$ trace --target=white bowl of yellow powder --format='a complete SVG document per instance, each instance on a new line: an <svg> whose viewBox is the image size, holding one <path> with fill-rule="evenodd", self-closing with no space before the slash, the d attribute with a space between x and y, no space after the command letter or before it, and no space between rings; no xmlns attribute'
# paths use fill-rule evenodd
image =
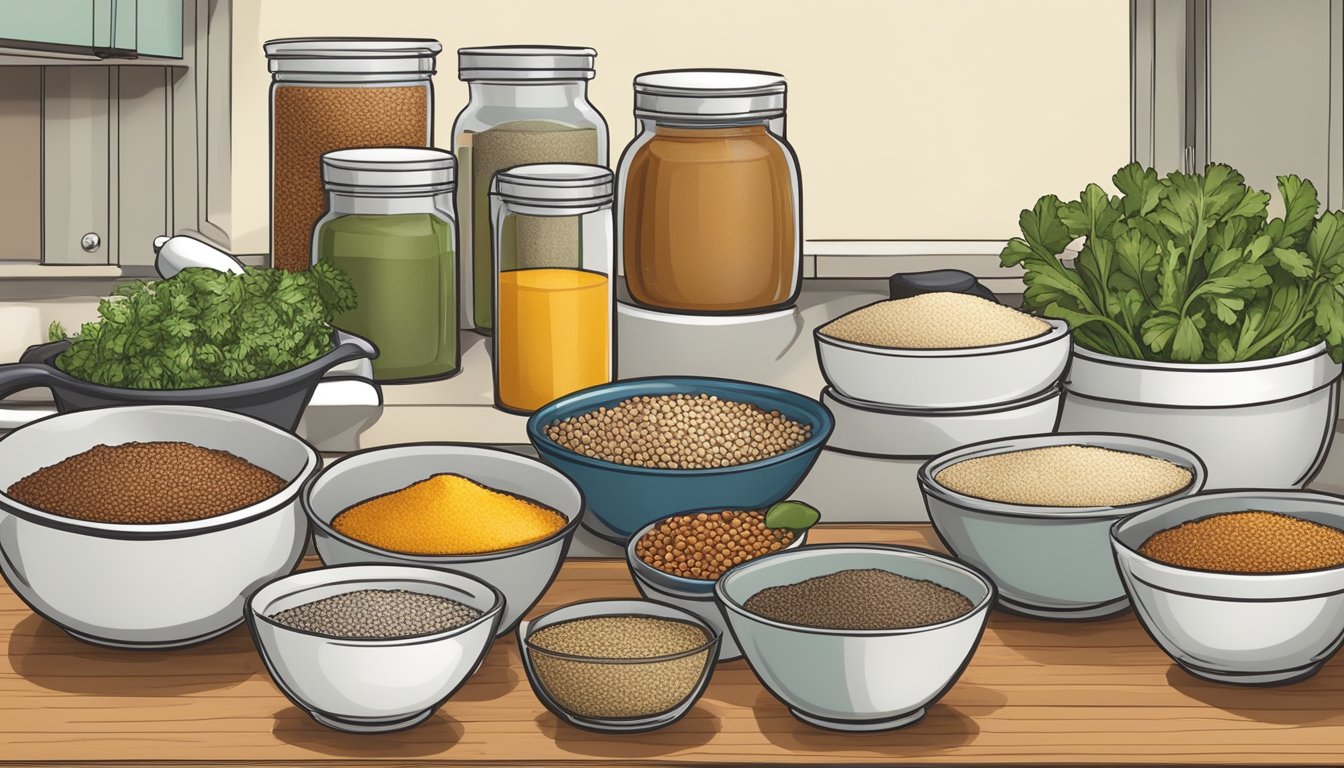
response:
<svg viewBox="0 0 1344 768"><path fill-rule="evenodd" d="M566 476L534 459L496 449L450 444L424 443L365 450L340 458L312 479L303 493L304 507L312 523L316 549L324 564L378 563L437 567L470 575L500 590L506 599L498 634L509 633L553 581L579 522L584 503L582 493Z"/></svg>
<svg viewBox="0 0 1344 768"><path fill-rule="evenodd" d="M1064 321L1038 318L1007 306L965 294L939 292L869 304L817 328L814 334L820 367L827 382L843 395L859 401L908 408L964 408L1003 403L1027 397L1047 389L1062 377L1070 357L1070 331Z"/></svg>
<svg viewBox="0 0 1344 768"><path fill-rule="evenodd" d="M1109 529L1116 520L1202 490L1206 474L1203 462L1194 453L1173 444L1131 435L1092 433L1056 433L983 442L953 450L932 459L919 470L918 479L928 514L941 540L954 555L988 572L998 586L1000 608L1040 618L1091 619L1115 614L1130 607L1111 553Z"/></svg>

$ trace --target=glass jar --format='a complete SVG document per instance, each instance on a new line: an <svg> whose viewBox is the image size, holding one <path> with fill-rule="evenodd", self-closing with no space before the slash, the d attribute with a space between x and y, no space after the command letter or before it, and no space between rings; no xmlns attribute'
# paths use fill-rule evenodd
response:
<svg viewBox="0 0 1344 768"><path fill-rule="evenodd" d="M637 135L624 151L619 164L617 238L629 295L635 303L652 309L699 314L733 314L762 312L791 306L800 291L802 271L801 190L796 156L784 137L786 82L780 74L761 72L718 70L676 70L640 74L634 82Z"/></svg>
<svg viewBox="0 0 1344 768"><path fill-rule="evenodd" d="M312 260L329 259L348 274L357 294L358 305L334 319L334 325L371 340L380 350L372 365L375 379L384 383L443 378L457 373L461 362L458 340L458 275L456 219L452 200L456 173L454 155L438 149L366 148L331 151L321 157L322 178L328 197L328 211L314 226Z"/></svg>
<svg viewBox="0 0 1344 768"><path fill-rule="evenodd" d="M471 269L471 322L478 332L491 333L493 319L493 274L491 214L488 196L493 175L502 169L525 164L553 163L608 164L608 124L587 98L587 81L594 77L594 49L553 46L502 46L459 49L459 77L469 84L469 100L453 126L453 148L461 168L456 204L461 215L463 259Z"/></svg>
<svg viewBox="0 0 1344 768"><path fill-rule="evenodd" d="M494 320L495 401L500 410L529 414L552 400L585 388L613 380L613 262L612 223L613 175L606 167L578 164L536 164L511 168L494 176L490 195L495 259Z"/></svg>
<svg viewBox="0 0 1344 768"><path fill-rule="evenodd" d="M441 44L432 40L410 39L302 38L269 41L263 45L272 76L270 117L271 169L271 240L272 266L293 271L308 267L313 224L324 212L325 201L320 174L320 156L332 150L361 147L429 147L432 142L433 97L431 79Z"/></svg>

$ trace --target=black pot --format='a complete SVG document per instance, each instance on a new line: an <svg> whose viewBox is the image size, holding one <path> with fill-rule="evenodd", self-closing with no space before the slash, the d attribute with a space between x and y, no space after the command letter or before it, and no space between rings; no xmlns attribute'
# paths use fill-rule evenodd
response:
<svg viewBox="0 0 1344 768"><path fill-rule="evenodd" d="M366 339L338 330L333 333L333 348L326 354L298 368L260 380L208 388L173 390L149 390L103 386L78 379L58 369L54 359L71 345L69 341L60 341L29 347L17 363L0 365L0 399L27 388L44 387L51 390L57 408L62 413L110 406L160 404L192 405L216 408L250 416L290 431L295 430L306 406L323 375L333 367L346 362L377 357L377 348Z"/></svg>

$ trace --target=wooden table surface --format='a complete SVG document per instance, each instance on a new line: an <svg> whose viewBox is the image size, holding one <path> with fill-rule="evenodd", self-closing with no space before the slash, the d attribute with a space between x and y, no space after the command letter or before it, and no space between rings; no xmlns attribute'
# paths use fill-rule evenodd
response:
<svg viewBox="0 0 1344 768"><path fill-rule="evenodd" d="M498 641L481 669L431 720L409 731L384 735L347 735L320 727L287 701L271 683L244 628L195 649L172 652L112 651L77 642L29 611L14 594L0 586L0 762L7 764L111 764L417 766L445 764L580 765L875 763L1003 764L1007 763L1334 764L1344 759L1344 668L1336 661L1311 680L1283 688L1241 689L1199 681L1176 668L1150 641L1131 615L1085 624L1041 622L994 613L980 647L961 679L924 721L908 729L876 734L840 734L804 726L763 689L742 660L720 664L704 697L683 720L661 731L629 736L599 735L564 725L538 703L524 678L513 634ZM622 561L572 560L534 613L582 599L637 595ZM934 546L928 526L823 526L812 534L815 542L867 541Z"/></svg>

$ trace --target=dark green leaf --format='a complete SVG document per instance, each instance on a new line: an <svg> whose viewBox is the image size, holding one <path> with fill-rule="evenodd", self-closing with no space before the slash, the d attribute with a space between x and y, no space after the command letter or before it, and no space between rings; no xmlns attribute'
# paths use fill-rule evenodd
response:
<svg viewBox="0 0 1344 768"><path fill-rule="evenodd" d="M804 502L795 500L788 500L776 503L767 510L764 521L766 527L776 529L806 530L816 524L820 518L819 511Z"/></svg>

